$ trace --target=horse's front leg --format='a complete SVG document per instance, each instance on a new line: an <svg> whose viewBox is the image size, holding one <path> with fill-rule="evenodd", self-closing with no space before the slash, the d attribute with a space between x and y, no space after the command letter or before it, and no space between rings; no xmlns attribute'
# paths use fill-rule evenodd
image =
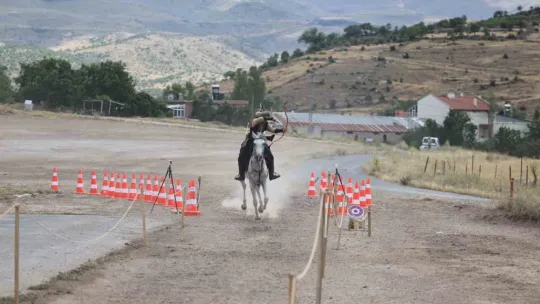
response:
<svg viewBox="0 0 540 304"><path fill-rule="evenodd" d="M253 203L255 211L255 215L256 215L255 219L258 220L260 220L261 219L259 213L257 209L257 194L258 190L255 185L250 185L250 187L253 199Z"/></svg>
<svg viewBox="0 0 540 304"><path fill-rule="evenodd" d="M247 209L246 200L246 185L245 180L242 180L241 183L243 190L243 204L241 206L242 210L246 210Z"/></svg>
<svg viewBox="0 0 540 304"><path fill-rule="evenodd" d="M263 202L260 191L260 187L258 187L257 190L258 190L257 193L259 201L259 207L258 209L259 213L263 213L264 209Z"/></svg>
<svg viewBox="0 0 540 304"><path fill-rule="evenodd" d="M266 210L267 206L267 204L269 200L267 193L267 180L264 180L262 184L263 191L264 197L264 205L262 209L265 210ZM261 212L262 214L262 211Z"/></svg>

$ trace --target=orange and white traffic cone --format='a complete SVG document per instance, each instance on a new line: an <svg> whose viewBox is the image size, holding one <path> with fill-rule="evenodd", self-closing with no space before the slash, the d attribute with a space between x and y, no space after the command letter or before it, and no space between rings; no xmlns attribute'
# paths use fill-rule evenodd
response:
<svg viewBox="0 0 540 304"><path fill-rule="evenodd" d="M115 198L117 199L121 199L122 197L123 190L122 187L122 179L120 173L117 174L116 185L116 189Z"/></svg>
<svg viewBox="0 0 540 304"><path fill-rule="evenodd" d="M335 184L334 185L335 175L333 174L331 174L330 182L329 187L331 191L331 195L330 198L333 202L334 198Z"/></svg>
<svg viewBox="0 0 540 304"><path fill-rule="evenodd" d="M180 180L177 181L176 192L176 204L173 209L173 211L178 213L181 210L183 210L183 193Z"/></svg>
<svg viewBox="0 0 540 304"><path fill-rule="evenodd" d="M179 177L176 182L176 196L182 196L181 180Z"/></svg>
<svg viewBox="0 0 540 304"><path fill-rule="evenodd" d="M346 190L347 200L348 203L351 203L353 198L353 189L352 178L349 177L347 186Z"/></svg>
<svg viewBox="0 0 540 304"><path fill-rule="evenodd" d="M315 185L315 179L313 171L311 174L310 183L309 181L309 186L307 194L308 197L316 197L317 195Z"/></svg>
<svg viewBox="0 0 540 304"><path fill-rule="evenodd" d="M82 169L79 169L79 171L77 181L76 194L86 194L85 189L84 191L83 174Z"/></svg>
<svg viewBox="0 0 540 304"><path fill-rule="evenodd" d="M181 189L178 189L173 189L173 183L170 183L169 190L168 198L168 202L167 206L174 212L180 212L178 211L182 209L182 193ZM178 190L180 190L180 197L177 193L175 195L175 190L178 194ZM178 205L178 210L177 208Z"/></svg>
<svg viewBox="0 0 540 304"><path fill-rule="evenodd" d="M156 202L157 197L158 199L159 190L159 186L158 177L156 174L154 177L154 182L152 192L152 202Z"/></svg>
<svg viewBox="0 0 540 304"><path fill-rule="evenodd" d="M330 215L328 216L333 216L333 209L330 205L331 194L325 194L325 198L324 205L325 213L327 213Z"/></svg>
<svg viewBox="0 0 540 304"><path fill-rule="evenodd" d="M103 181L102 188L101 196L104 197L108 197L109 186L108 179L108 175L107 171L104 171Z"/></svg>
<svg viewBox="0 0 540 304"><path fill-rule="evenodd" d="M356 182L355 185L354 189L353 198L351 204L352 205L360 206L361 205L360 200L360 191L358 182Z"/></svg>
<svg viewBox="0 0 540 304"><path fill-rule="evenodd" d="M130 186L129 191L128 199L130 200L134 200L136 198L137 192L137 182L135 173L132 173L132 177Z"/></svg>
<svg viewBox="0 0 540 304"><path fill-rule="evenodd" d="M360 194L360 205L362 208L366 208L367 207L366 200L365 183L363 179L361 183Z"/></svg>
<svg viewBox="0 0 540 304"><path fill-rule="evenodd" d="M144 190L145 183L144 180L144 176L141 172L139 179L139 184L138 189L142 188ZM138 190L137 191L138 193Z"/></svg>
<svg viewBox="0 0 540 304"><path fill-rule="evenodd" d="M344 186L340 184L338 187L338 191L337 196L338 207L337 214L342 215L347 215L348 213L345 200Z"/></svg>
<svg viewBox="0 0 540 304"><path fill-rule="evenodd" d="M198 209L197 200L197 190L195 186L195 182L192 178L189 182L188 187L187 199L186 204L186 210L184 211L184 215L187 216L197 216L201 215L201 213Z"/></svg>
<svg viewBox="0 0 540 304"><path fill-rule="evenodd" d="M127 176L125 172L123 173L122 186L122 197L120 198L127 199L129 198L129 190L127 180Z"/></svg>
<svg viewBox="0 0 540 304"><path fill-rule="evenodd" d="M366 206L371 207L369 206L373 206L372 202L371 187L370 182L370 178L368 177L366 184Z"/></svg>
<svg viewBox="0 0 540 304"><path fill-rule="evenodd" d="M57 168L55 166L53 169L53 173L51 185L51 190L55 191L59 191L59 184L57 172Z"/></svg>
<svg viewBox="0 0 540 304"><path fill-rule="evenodd" d="M89 195L94 195L98 196L100 195L98 191L97 180L96 174L94 169L93 168L92 173L91 182Z"/></svg>
<svg viewBox="0 0 540 304"><path fill-rule="evenodd" d="M144 200L147 202L152 202L152 183L151 176L152 175L148 174L146 182L146 190L144 196Z"/></svg>
<svg viewBox="0 0 540 304"><path fill-rule="evenodd" d="M111 172L109 180L108 194L107 197L110 198L116 198L116 188L115 183L114 172Z"/></svg>
<svg viewBox="0 0 540 304"><path fill-rule="evenodd" d="M161 184L163 184L163 187L159 190L158 201L157 203L164 206L167 206L167 199L166 190L166 186L164 183L164 178L162 175L161 180Z"/></svg>
<svg viewBox="0 0 540 304"><path fill-rule="evenodd" d="M326 191L328 187L327 177L325 172L323 170L322 172L320 184L320 186L321 192L322 192Z"/></svg>

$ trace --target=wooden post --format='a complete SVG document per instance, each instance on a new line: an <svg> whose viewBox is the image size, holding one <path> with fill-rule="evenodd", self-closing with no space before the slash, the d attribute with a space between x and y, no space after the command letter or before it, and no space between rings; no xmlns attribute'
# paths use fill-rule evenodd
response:
<svg viewBox="0 0 540 304"><path fill-rule="evenodd" d="M289 276L289 304L295 304L296 300L296 275L295 275L291 273L287 276Z"/></svg>
<svg viewBox="0 0 540 304"><path fill-rule="evenodd" d="M324 232L325 228L323 224L324 223L321 223L320 228L319 234L320 234L318 242L319 244L319 260L317 276L316 291L316 304L321 304L322 298L322 283L324 271ZM320 207L321 208L320 213L321 211L324 215L324 202L323 202Z"/></svg>
<svg viewBox="0 0 540 304"><path fill-rule="evenodd" d="M528 185L528 164L526 167L526 188Z"/></svg>
<svg viewBox="0 0 540 304"><path fill-rule="evenodd" d="M474 153L472 156L471 172L472 175L474 175Z"/></svg>
<svg viewBox="0 0 540 304"><path fill-rule="evenodd" d="M514 180L512 177L510 180L510 199L513 199L514 193Z"/></svg>
<svg viewBox="0 0 540 304"><path fill-rule="evenodd" d="M445 175L446 166L446 162L444 161L442 162L443 166L443 175Z"/></svg>
<svg viewBox="0 0 540 304"><path fill-rule="evenodd" d="M454 160L453 172L455 173L456 169L456 163Z"/></svg>
<svg viewBox="0 0 540 304"><path fill-rule="evenodd" d="M337 248L335 249L339 250L340 246L341 237L342 231L342 227L341 229L338 225L338 237ZM325 235L323 239L323 244L326 241L327 237L326 232ZM348 199L345 195L344 200L348 200ZM337 219L337 215L336 213L336 217ZM323 261L325 261L324 259L323 257ZM324 246L326 245L325 243ZM323 270L324 272L324 267Z"/></svg>
<svg viewBox="0 0 540 304"><path fill-rule="evenodd" d="M143 234L144 246L147 247L147 232L146 227L145 210L144 191L144 187L141 187L139 193L139 198L141 205L142 226Z"/></svg>
<svg viewBox="0 0 540 304"><path fill-rule="evenodd" d="M198 209L196 210L199 210L199 201L200 195L201 181L202 177L200 176L198 176L198 180L197 193L197 207Z"/></svg>
<svg viewBox="0 0 540 304"><path fill-rule="evenodd" d="M322 246L323 253L322 251L323 256L323 260L324 266L323 264L322 275L324 279L325 272L326 256L328 237L328 224L327 213L330 213L324 208L325 196L326 194L321 191L320 190L321 198L321 203L323 206L323 216L322 220L323 228L323 248ZM338 246L338 250L339 248L340 241L340 237L339 235ZM340 236L341 234L341 228L340 230Z"/></svg>
<svg viewBox="0 0 540 304"><path fill-rule="evenodd" d="M480 164L479 167L479 179L481 176L482 167Z"/></svg>
<svg viewBox="0 0 540 304"><path fill-rule="evenodd" d="M182 191L183 202L182 205L181 211L182 213L181 218L181 222L180 227L181 225L181 230L183 230L185 226L185 210L187 194L188 191ZM180 212L179 210L176 211Z"/></svg>
<svg viewBox="0 0 540 304"><path fill-rule="evenodd" d="M15 209L15 220L14 243L14 303L17 304L19 303L19 240L20 218L20 206L16 204Z"/></svg>
<svg viewBox="0 0 540 304"><path fill-rule="evenodd" d="M523 169L522 171L523 167L523 159L521 156L520 161L520 178L519 182L521 186L522 182L522 178L523 172L522 173Z"/></svg>
<svg viewBox="0 0 540 304"><path fill-rule="evenodd" d="M367 214L368 220L367 218L368 222L368 237L371 237L372 228L371 213L371 206L369 206L368 209L368 216Z"/></svg>
<svg viewBox="0 0 540 304"><path fill-rule="evenodd" d="M496 164L495 171L495 180L497 177L497 173L498 167Z"/></svg>
<svg viewBox="0 0 540 304"><path fill-rule="evenodd" d="M425 164L424 173L426 172L429 160L429 156L428 156Z"/></svg>
<svg viewBox="0 0 540 304"><path fill-rule="evenodd" d="M437 169L437 164L438 160L436 158L434 166L434 173L432 174L436 175Z"/></svg>
<svg viewBox="0 0 540 304"><path fill-rule="evenodd" d="M465 171L467 172L465 172L467 176L468 172L468 162L466 162L466 170Z"/></svg>
<svg viewBox="0 0 540 304"><path fill-rule="evenodd" d="M509 180L513 179L512 178L512 169L510 164L509 166Z"/></svg>

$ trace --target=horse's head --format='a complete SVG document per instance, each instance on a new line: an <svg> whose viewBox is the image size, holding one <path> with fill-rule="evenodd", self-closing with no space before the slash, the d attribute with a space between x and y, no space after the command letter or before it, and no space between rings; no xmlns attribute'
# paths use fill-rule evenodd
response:
<svg viewBox="0 0 540 304"><path fill-rule="evenodd" d="M254 144L253 155L257 161L262 161L264 154L265 137L263 133L258 133L252 132L253 144Z"/></svg>

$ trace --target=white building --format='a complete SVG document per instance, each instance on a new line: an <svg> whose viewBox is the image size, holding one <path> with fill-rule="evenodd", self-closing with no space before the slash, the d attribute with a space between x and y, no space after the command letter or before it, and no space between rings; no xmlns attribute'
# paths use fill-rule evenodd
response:
<svg viewBox="0 0 540 304"><path fill-rule="evenodd" d="M489 123L488 119L489 111L489 104L480 97L474 96L463 96L463 93L458 96L452 93L442 96L436 96L430 94L422 98L408 110L408 116L410 117L435 120L439 125L443 125L445 119L451 110L460 111L464 111L469 117L472 123L477 126L477 138L481 140L489 137ZM493 126L493 134L496 134L499 129L503 126L524 132L528 131L527 123L529 122L499 115L495 115Z"/></svg>

